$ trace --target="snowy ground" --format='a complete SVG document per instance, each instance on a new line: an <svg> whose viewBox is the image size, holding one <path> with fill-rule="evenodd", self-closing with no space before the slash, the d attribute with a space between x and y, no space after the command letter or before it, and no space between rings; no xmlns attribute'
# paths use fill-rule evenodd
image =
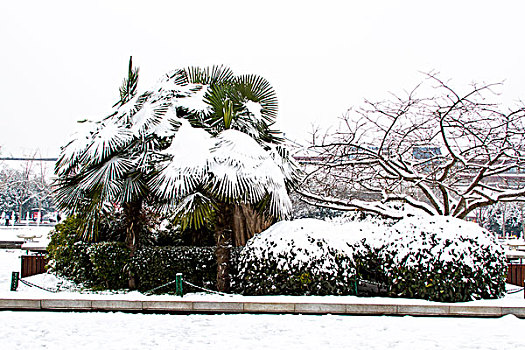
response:
<svg viewBox="0 0 525 350"><path fill-rule="evenodd" d="M0 313L0 335L3 349L35 349L39 348L60 349L262 349L412 349L523 349L525 345L523 333L524 321L511 316L506 316L500 319L385 317L356 316L256 315L161 315L149 314L18 312L5 311Z"/></svg>
<svg viewBox="0 0 525 350"><path fill-rule="evenodd" d="M525 321L512 316L493 319L459 318L393 317L379 316L241 315L173 315L106 313L23 312L0 311L0 349L48 348L53 349L91 349L99 347L106 349L219 349L223 348L282 349L419 349L525 349L525 339L523 332ZM55 294L21 285L17 292L9 292L11 272L19 270L21 250L0 250L0 297L7 298L79 298L108 297L107 293L93 294L70 289ZM279 296L265 297L213 296L202 294L187 294L184 300L251 299L281 301L311 301L365 303L395 303L425 304L430 302L421 300L345 297L285 297ZM470 302L474 304L524 306L523 291L501 299ZM112 294L110 298L139 300L180 298L173 296L146 296L136 292ZM53 288L61 281L50 273L26 278L31 282Z"/></svg>
<svg viewBox="0 0 525 350"><path fill-rule="evenodd" d="M42 241L47 241L47 235L53 227L51 226L0 226L0 241L23 241L25 237L34 237L35 240Z"/></svg>

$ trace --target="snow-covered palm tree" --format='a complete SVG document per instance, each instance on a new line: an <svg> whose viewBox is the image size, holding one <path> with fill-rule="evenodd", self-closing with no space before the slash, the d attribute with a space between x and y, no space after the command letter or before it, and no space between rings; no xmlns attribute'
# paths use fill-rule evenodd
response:
<svg viewBox="0 0 525 350"><path fill-rule="evenodd" d="M163 152L170 156L169 160L159 164L160 170L150 184L154 193L168 203L176 207L176 214L188 225L198 227L214 214L215 218L215 236L217 247L217 286L220 291L228 291L230 286L229 273L234 213L235 205L248 204L255 208L262 214L279 219L287 217L292 209L286 186L287 179L283 171L283 161L278 155L266 150L247 134L231 129L222 130L215 138L202 129L194 128L184 120L170 147Z"/></svg>
<svg viewBox="0 0 525 350"><path fill-rule="evenodd" d="M63 147L55 168L57 179L55 183L55 199L59 208L71 215L77 215L81 220L81 232L85 239L95 239L98 234L98 224L105 210L116 206L121 207L126 227L126 242L133 255L139 244L143 221L142 210L144 203L154 201L149 194L148 183L152 175L153 163L157 158L156 153L171 135L168 131L166 116L170 105L165 101L151 101L152 93L148 92L137 96L138 69L134 69L130 58L129 72L120 89L120 100L115 104L112 112L105 118L99 121L84 120L79 123L80 128L70 141ZM130 277L130 287L135 288L135 280Z"/></svg>
<svg viewBox="0 0 525 350"><path fill-rule="evenodd" d="M131 58L129 72L120 91L120 99L109 116L97 122L85 121L81 124L84 128L63 148L56 166L57 181L55 195L59 207L71 214L79 214L83 221L82 230L85 237L94 237L97 233L97 223L106 206L121 206L127 229L126 241L132 253L137 249L143 220L140 213L145 202L157 208L175 206L183 221L196 227L215 212L219 261L220 289L228 290L227 272L220 272L225 260L229 260L229 243L233 204L251 203L260 211L278 218L286 216L289 211L289 202L285 187L296 180L296 169L278 144L280 140L276 132L270 129L277 111L277 101L273 90L266 80L255 75L236 76L226 67L178 69L164 76L154 88L141 94L135 94L139 71L132 69ZM256 178L251 167L262 164L273 167L258 167ZM195 143L188 135L201 135L195 138L203 143ZM130 278L130 287L135 287L134 279ZM254 153L242 153L249 149Z"/></svg>

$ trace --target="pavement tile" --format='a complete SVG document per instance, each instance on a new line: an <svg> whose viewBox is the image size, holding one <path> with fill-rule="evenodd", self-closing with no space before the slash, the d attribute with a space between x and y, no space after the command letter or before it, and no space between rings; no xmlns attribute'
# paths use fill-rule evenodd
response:
<svg viewBox="0 0 525 350"><path fill-rule="evenodd" d="M193 310L193 302L181 301L143 301L143 310L151 310L174 311L188 311L188 312Z"/></svg>
<svg viewBox="0 0 525 350"><path fill-rule="evenodd" d="M41 309L41 300L39 299L0 299L0 309Z"/></svg>
<svg viewBox="0 0 525 350"><path fill-rule="evenodd" d="M224 313L233 312L244 312L243 302L193 302L193 311L198 311L221 312L226 312Z"/></svg>
<svg viewBox="0 0 525 350"><path fill-rule="evenodd" d="M295 304L291 303L268 303L248 302L244 302L244 311L249 312L256 312L279 313L293 313L295 310Z"/></svg>
<svg viewBox="0 0 525 350"><path fill-rule="evenodd" d="M138 311L142 310L142 301L138 301L116 300L92 300L92 309L113 310L134 311Z"/></svg>
<svg viewBox="0 0 525 350"><path fill-rule="evenodd" d="M64 310L75 309L79 309L88 310L92 308L92 300L86 300L80 299L82 300L68 299L44 299L41 301L42 309L60 309Z"/></svg>
<svg viewBox="0 0 525 350"><path fill-rule="evenodd" d="M377 315L375 314L382 315L390 315L397 314L397 305L385 304L346 304L346 313L351 314L366 314Z"/></svg>
<svg viewBox="0 0 525 350"><path fill-rule="evenodd" d="M346 313L346 304L316 303L297 303L295 306L295 312L298 313L323 313L321 314L328 313Z"/></svg>
<svg viewBox="0 0 525 350"><path fill-rule="evenodd" d="M502 315L506 315L511 314L516 316L517 317L521 318L525 318L525 307L502 307Z"/></svg>
<svg viewBox="0 0 525 350"><path fill-rule="evenodd" d="M490 306L462 306L450 305L450 315L453 316L492 316L497 317L502 316L502 307Z"/></svg>
<svg viewBox="0 0 525 350"><path fill-rule="evenodd" d="M398 314L407 315L443 315L443 316L448 314L450 310L448 305L398 305L397 310Z"/></svg>

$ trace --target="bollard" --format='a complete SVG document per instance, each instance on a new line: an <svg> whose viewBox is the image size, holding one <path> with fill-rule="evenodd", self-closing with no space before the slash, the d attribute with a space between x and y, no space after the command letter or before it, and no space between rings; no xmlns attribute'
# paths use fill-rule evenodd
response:
<svg viewBox="0 0 525 350"><path fill-rule="evenodd" d="M182 277L182 273L177 273L176 276L176 295L182 297L183 295Z"/></svg>
<svg viewBox="0 0 525 350"><path fill-rule="evenodd" d="M11 289L9 290L14 291L16 291L18 287L19 277L19 272L12 272Z"/></svg>

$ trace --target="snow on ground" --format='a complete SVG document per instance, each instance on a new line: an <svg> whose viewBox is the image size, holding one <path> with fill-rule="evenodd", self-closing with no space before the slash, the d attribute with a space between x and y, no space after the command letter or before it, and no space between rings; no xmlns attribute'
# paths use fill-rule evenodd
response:
<svg viewBox="0 0 525 350"><path fill-rule="evenodd" d="M225 349L368 349L523 349L525 342L523 338L523 328L525 321L509 316L497 319L350 316L264 315L167 315L145 314L102 313L23 312L0 311L0 334L3 349L49 348L54 349Z"/></svg>
<svg viewBox="0 0 525 350"><path fill-rule="evenodd" d="M52 226L0 226L0 242L4 241L20 242L30 240L38 241L40 243L47 245L49 241L48 234L53 228Z"/></svg>

